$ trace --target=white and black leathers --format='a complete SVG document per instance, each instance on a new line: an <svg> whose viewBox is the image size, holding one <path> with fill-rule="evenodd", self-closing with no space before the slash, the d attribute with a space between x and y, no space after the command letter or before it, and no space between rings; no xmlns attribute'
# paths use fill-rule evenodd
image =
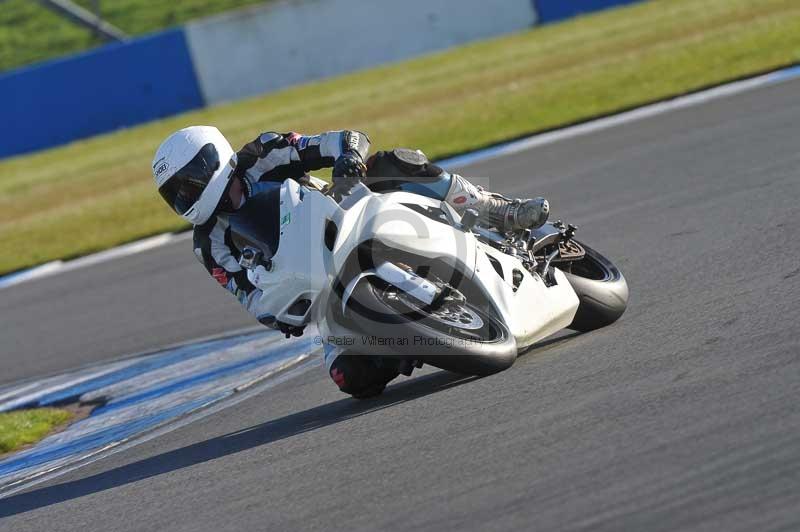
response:
<svg viewBox="0 0 800 532"><path fill-rule="evenodd" d="M327 132L311 136L303 135L293 132L282 134L274 132L265 132L237 152L238 162L235 173L243 179L245 187L251 187L260 182L279 182L291 178L302 182L310 171L334 166L336 160L344 155L357 155L362 161L366 161L370 143L366 133L345 130ZM258 319L262 316L258 305L261 293L248 280L245 272L239 264L240 253L232 243L229 224L226 214L217 214L202 225L194 226L194 250L196 256L218 283L231 292L250 313Z"/></svg>

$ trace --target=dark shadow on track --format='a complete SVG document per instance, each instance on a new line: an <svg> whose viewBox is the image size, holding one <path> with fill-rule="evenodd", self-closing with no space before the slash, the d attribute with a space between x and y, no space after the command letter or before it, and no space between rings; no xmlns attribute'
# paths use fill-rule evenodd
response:
<svg viewBox="0 0 800 532"><path fill-rule="evenodd" d="M524 357L536 353L544 352L547 348L556 347L569 340L586 333L565 329L546 339L535 343L519 352L518 358Z"/></svg>
<svg viewBox="0 0 800 532"><path fill-rule="evenodd" d="M296 413L233 433L217 437L85 478L39 489L0 499L0 518L11 516L71 500L199 464L318 429L432 394L477 379L442 371L388 387L384 394L374 399L359 401L347 398Z"/></svg>

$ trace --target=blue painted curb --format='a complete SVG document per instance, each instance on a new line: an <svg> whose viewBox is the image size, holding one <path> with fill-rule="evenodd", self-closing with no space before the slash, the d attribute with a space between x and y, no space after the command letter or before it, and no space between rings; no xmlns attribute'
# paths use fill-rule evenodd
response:
<svg viewBox="0 0 800 532"><path fill-rule="evenodd" d="M105 404L94 409L88 417L70 425L62 432L49 436L35 446L0 461L0 494L18 489L21 484L45 472L63 468L201 408L232 396L255 382L271 382L269 377L310 357L319 347L310 339L284 339L277 332L264 330L257 332L181 346L144 356L139 360L114 362L86 370L89 377L82 380L80 372L47 378L37 383L21 383L3 389L0 411L23 407L43 406L69 402L104 400Z"/></svg>

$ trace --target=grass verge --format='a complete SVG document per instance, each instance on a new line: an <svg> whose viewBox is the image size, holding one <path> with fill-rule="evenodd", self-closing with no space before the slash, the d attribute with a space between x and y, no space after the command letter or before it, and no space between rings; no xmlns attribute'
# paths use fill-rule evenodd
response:
<svg viewBox="0 0 800 532"><path fill-rule="evenodd" d="M420 58L195 112L24 157L0 161L0 272L7 272L50 260L77 256L157 233L186 227L161 201L152 184L149 165L156 146L171 131L189 124L205 123L217 126L238 146L264 130L312 132L353 127L370 133L375 149L401 145L423 148L433 158L474 149L503 140L621 110L800 61L800 3L795 0L654 0Z"/></svg>
<svg viewBox="0 0 800 532"><path fill-rule="evenodd" d="M0 0L0 72L32 63L78 52L101 45L103 41L91 31L71 22L35 1L27 0ZM104 19L130 35L139 35L181 24L195 18L207 16L240 7L259 3L264 0L182 0L178 2L164 2L160 0L100 0L100 14ZM72 0L91 11L96 0Z"/></svg>
<svg viewBox="0 0 800 532"><path fill-rule="evenodd" d="M23 410L0 413L0 455L16 451L25 446L36 443L45 437L55 428L68 422L74 417L70 411L51 408L43 408L41 409Z"/></svg>

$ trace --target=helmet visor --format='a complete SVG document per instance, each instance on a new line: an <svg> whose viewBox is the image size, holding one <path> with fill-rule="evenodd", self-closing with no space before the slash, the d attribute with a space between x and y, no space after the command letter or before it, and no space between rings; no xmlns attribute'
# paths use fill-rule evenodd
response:
<svg viewBox="0 0 800 532"><path fill-rule="evenodd" d="M171 177L158 191L168 204L180 215L185 214L198 200L216 171L220 168L219 154L213 143L205 144L194 158Z"/></svg>

